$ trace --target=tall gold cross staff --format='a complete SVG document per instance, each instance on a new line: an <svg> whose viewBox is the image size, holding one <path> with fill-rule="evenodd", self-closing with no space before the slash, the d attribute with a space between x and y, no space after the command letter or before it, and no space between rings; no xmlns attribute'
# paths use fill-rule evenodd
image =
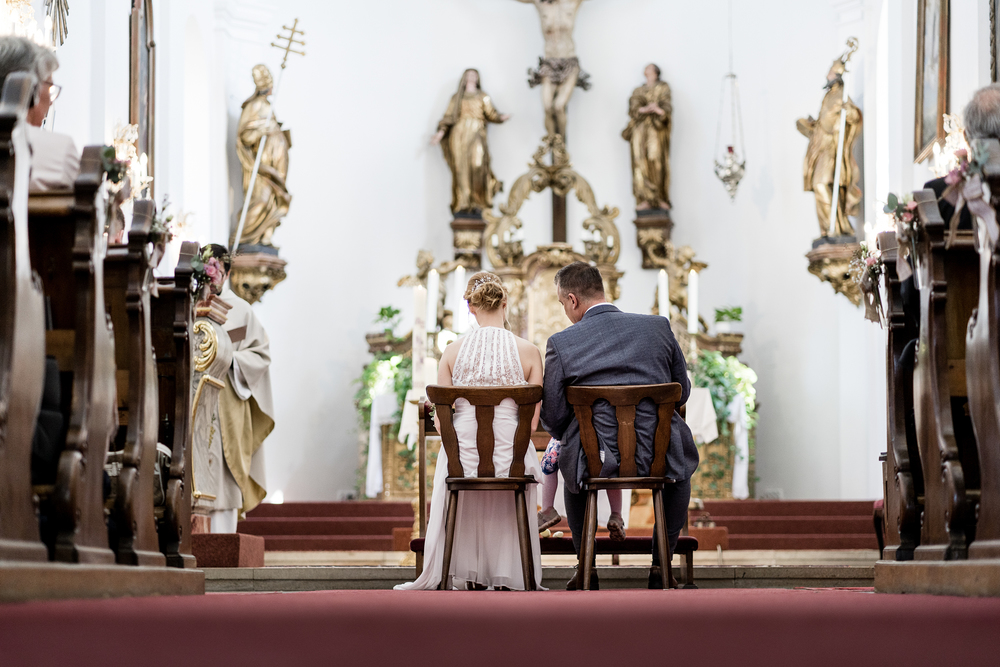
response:
<svg viewBox="0 0 1000 667"><path fill-rule="evenodd" d="M305 55L305 40L296 39L297 36L304 36L304 31L297 29L298 19L296 17L292 27L282 25L282 30L289 32L285 34L279 32L276 38L279 43L271 42L270 46L277 48L284 52L279 74L271 95L270 113L264 127L268 127L274 116L274 104L290 54ZM235 255L243 232L250 201L257 177L268 135L263 133L260 140L251 176L246 192L243 206L235 237L232 242L231 255ZM296 50L292 45L300 45L303 50Z"/></svg>

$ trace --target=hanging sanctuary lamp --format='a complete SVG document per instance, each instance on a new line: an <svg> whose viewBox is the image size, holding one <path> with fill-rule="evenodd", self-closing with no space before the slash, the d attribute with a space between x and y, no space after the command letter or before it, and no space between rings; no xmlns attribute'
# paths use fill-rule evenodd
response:
<svg viewBox="0 0 1000 667"><path fill-rule="evenodd" d="M729 71L723 78L720 100L720 106L716 141L714 153L715 173L724 185L732 201L734 201L738 186L745 173L745 154L738 81L733 65L732 0L729 1ZM729 117L727 125L730 128L726 143L722 143L722 130L728 96ZM724 150L720 150L720 146L725 146Z"/></svg>

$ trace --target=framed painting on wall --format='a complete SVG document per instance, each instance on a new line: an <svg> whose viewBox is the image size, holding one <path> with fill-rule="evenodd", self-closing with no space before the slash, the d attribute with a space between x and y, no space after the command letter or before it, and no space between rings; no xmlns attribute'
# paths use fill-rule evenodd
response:
<svg viewBox="0 0 1000 667"><path fill-rule="evenodd" d="M991 82L996 83L998 79L997 76L997 56L998 32L998 28L997 13L999 0L990 0L990 60Z"/></svg>
<svg viewBox="0 0 1000 667"><path fill-rule="evenodd" d="M918 0L916 71L915 140L914 154L916 163L922 162L930 156L934 142L943 144L945 137L943 115L948 112L949 82L949 0Z"/></svg>
<svg viewBox="0 0 1000 667"><path fill-rule="evenodd" d="M152 0L132 0L130 31L130 100L129 123L138 126L137 155L147 155L148 163L148 174L151 178L154 174L155 104L155 44L153 40L153 15ZM150 182L149 197L153 198L153 186Z"/></svg>

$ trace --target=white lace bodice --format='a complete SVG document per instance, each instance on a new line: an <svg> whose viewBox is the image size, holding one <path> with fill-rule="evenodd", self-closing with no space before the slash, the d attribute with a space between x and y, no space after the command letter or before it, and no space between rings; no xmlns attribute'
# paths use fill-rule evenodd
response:
<svg viewBox="0 0 1000 667"><path fill-rule="evenodd" d="M462 342L452 373L452 381L454 386L510 386L526 384L514 334L507 330L495 327L481 327L468 334Z"/></svg>

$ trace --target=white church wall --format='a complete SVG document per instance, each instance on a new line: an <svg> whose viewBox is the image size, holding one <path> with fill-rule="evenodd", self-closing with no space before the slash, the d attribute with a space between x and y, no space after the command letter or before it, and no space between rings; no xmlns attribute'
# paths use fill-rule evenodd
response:
<svg viewBox="0 0 1000 667"><path fill-rule="evenodd" d="M293 196L291 211L274 238L288 264L289 278L255 308L271 334L277 426L267 445L270 486L290 500L335 498L354 487L357 440L352 383L368 358L364 338L379 307L390 303L405 310L400 334L410 330L409 291L395 287L396 278L411 272L418 248L432 249L439 260L450 258L449 174L439 149L427 145L465 67L479 67L485 89L511 120L490 130L494 172L509 187L523 171L543 132L539 92L527 88L525 72L543 50L535 9L511 0L388 0L379 3L241 0L220 0L210 5L173 0L157 4L158 102L157 189L182 210L194 210L198 240L223 241L242 201L233 144L241 102L252 92L251 66L265 61L277 76L280 54L266 45L282 24L300 17L308 42L306 58L292 57L275 109L294 137L288 183ZM702 275L702 316L710 320L715 306L744 306L745 361L759 373L758 491L780 490L785 498L873 498L881 492L877 453L885 449L883 334L840 296L807 273L804 255L817 233L813 196L802 191L801 165L807 141L795 131L795 119L818 112L826 72L849 31L863 40L852 94L866 114L866 216L878 209L871 189L904 192L923 182L925 167L912 165L915 10L902 0L734 3L735 69L740 78L748 167L734 204L712 172L720 85L728 66L725 1L695 3L591 0L580 9L575 36L581 62L595 87L575 92L570 108L569 149L576 169L591 182L600 204L617 205L622 239L622 309L649 312L656 273L639 269L627 146L621 137L628 97L647 62L656 62L673 89L674 123L672 160L675 243L691 245L710 266ZM127 88L114 82L127 81L127 0L75 0L70 41L59 50L65 87L57 127L74 135L79 146L109 139L115 120L127 118ZM976 40L952 38L952 67L974 67L976 74L953 75L952 109L960 108L983 79L983 10L971 0L953 0L953 27L976 28ZM550 239L549 194L534 195L522 211L528 250ZM582 206L569 202L569 240L579 246ZM884 48L877 43L882 2L888 6ZM200 40L205 74L191 82ZM878 113L885 113L884 135L876 133ZM887 79L888 94L879 94L876 81ZM892 159L875 160L883 146ZM880 47L888 62L875 66ZM204 179L189 173L201 163Z"/></svg>

